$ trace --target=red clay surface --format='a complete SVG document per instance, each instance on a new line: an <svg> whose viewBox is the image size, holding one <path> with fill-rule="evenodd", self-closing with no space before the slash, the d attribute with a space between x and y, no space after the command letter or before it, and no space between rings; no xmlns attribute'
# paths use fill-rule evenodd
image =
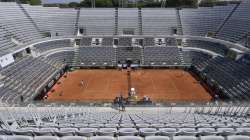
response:
<svg viewBox="0 0 250 140"><path fill-rule="evenodd" d="M91 69L89 70L78 70L71 72L67 73L67 78L63 77L60 79L48 93L48 99L46 100L53 101L113 101L113 99L121 93L126 97L128 90L127 70L112 70L108 69L104 70L98 69ZM209 94L196 80L190 73L183 70L168 70L156 69L150 70L147 69L143 70L139 70L131 71L131 81L132 86L136 91L136 95L141 99L145 95L149 96L152 101L208 101L212 98ZM84 82L84 86L81 85L81 80L85 81Z"/></svg>

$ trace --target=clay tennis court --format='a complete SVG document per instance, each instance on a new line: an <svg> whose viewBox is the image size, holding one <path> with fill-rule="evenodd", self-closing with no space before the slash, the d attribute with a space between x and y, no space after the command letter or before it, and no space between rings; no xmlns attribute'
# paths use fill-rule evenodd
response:
<svg viewBox="0 0 250 140"><path fill-rule="evenodd" d="M66 78L63 76L54 86L48 94L48 99L46 100L53 101L113 101L113 99L121 93L126 97L128 93L128 78L126 70L106 69L84 69L82 70L78 70L68 73ZM144 95L148 96L154 101L208 101L212 98L208 92L202 87L190 73L183 70L159 69L145 69L143 70L139 70L131 71L131 87L135 88L137 97L138 96L140 100ZM83 84L80 82L83 81Z"/></svg>

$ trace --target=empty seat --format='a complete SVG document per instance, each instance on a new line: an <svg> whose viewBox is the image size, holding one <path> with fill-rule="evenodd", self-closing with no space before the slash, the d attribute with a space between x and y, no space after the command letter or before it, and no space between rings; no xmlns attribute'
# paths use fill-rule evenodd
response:
<svg viewBox="0 0 250 140"><path fill-rule="evenodd" d="M117 133L117 129L115 128L100 128L100 130L98 132L99 135L108 136L113 136Z"/></svg>
<svg viewBox="0 0 250 140"><path fill-rule="evenodd" d="M241 135L245 135L250 136L250 128L236 128L236 130L237 134Z"/></svg>
<svg viewBox="0 0 250 140"><path fill-rule="evenodd" d="M216 134L224 136L232 135L236 134L236 131L232 128L218 128L217 131L218 133Z"/></svg>
<svg viewBox="0 0 250 140"><path fill-rule="evenodd" d="M250 140L250 137L249 136L237 135L231 135L233 136L229 136L228 135L227 140Z"/></svg>
<svg viewBox="0 0 250 140"><path fill-rule="evenodd" d="M176 128L160 128L159 131L160 135L167 136L171 136L172 138L172 136L176 135L177 132Z"/></svg>
<svg viewBox="0 0 250 140"><path fill-rule="evenodd" d="M117 140L143 140L143 138L142 137L134 136L122 136L117 138L119 139Z"/></svg>
<svg viewBox="0 0 250 140"><path fill-rule="evenodd" d="M220 136L201 136L200 139L203 140L224 140L224 137Z"/></svg>
<svg viewBox="0 0 250 140"><path fill-rule="evenodd" d="M91 139L89 140L114 140L114 137L108 136L94 136L89 138Z"/></svg>
<svg viewBox="0 0 250 140"><path fill-rule="evenodd" d="M87 138L86 137L76 136L65 136L60 139L62 140L87 140Z"/></svg>
<svg viewBox="0 0 250 140"><path fill-rule="evenodd" d="M33 138L29 136L24 136L19 135L15 136L8 136L7 139L10 140L33 140Z"/></svg>
<svg viewBox="0 0 250 140"><path fill-rule="evenodd" d="M120 136L133 136L137 134L139 132L134 128L120 128L119 133Z"/></svg>
<svg viewBox="0 0 250 140"><path fill-rule="evenodd" d="M154 128L140 128L139 131L140 135L145 136L154 136L157 132L158 131Z"/></svg>
<svg viewBox="0 0 250 140"><path fill-rule="evenodd" d="M56 132L58 136L71 136L75 135L76 131L78 131L78 129L76 128L62 128L57 132Z"/></svg>
<svg viewBox="0 0 250 140"><path fill-rule="evenodd" d="M217 134L217 133L215 129L216 128L198 128L198 134L204 136L209 135L213 135Z"/></svg>
<svg viewBox="0 0 250 140"><path fill-rule="evenodd" d="M35 135L40 136L50 136L55 135L55 133L59 130L56 128L41 128L40 130L36 131L34 131Z"/></svg>
<svg viewBox="0 0 250 140"><path fill-rule="evenodd" d="M79 132L78 130L77 133L77 134L81 136L85 136L89 137L94 135L96 133L97 129L95 128L80 128Z"/></svg>
<svg viewBox="0 0 250 140"><path fill-rule="evenodd" d="M120 127L125 128L130 128L134 127L134 124L130 123L124 123L120 124Z"/></svg>
<svg viewBox="0 0 250 140"><path fill-rule="evenodd" d="M84 128L88 127L88 124L84 123L77 123L73 126L79 128Z"/></svg>
<svg viewBox="0 0 250 140"><path fill-rule="evenodd" d="M60 140L60 138L56 136L38 136L34 137L34 140Z"/></svg>
<svg viewBox="0 0 250 140"><path fill-rule="evenodd" d="M179 130L177 134L180 135L189 135L190 136L198 134L197 133L195 129L196 128L183 128L179 129Z"/></svg>
<svg viewBox="0 0 250 140"><path fill-rule="evenodd" d="M174 135L173 140L196 140L198 139L194 136L175 136Z"/></svg>
<svg viewBox="0 0 250 140"><path fill-rule="evenodd" d="M170 140L170 138L166 136L149 136L145 137L145 140Z"/></svg>

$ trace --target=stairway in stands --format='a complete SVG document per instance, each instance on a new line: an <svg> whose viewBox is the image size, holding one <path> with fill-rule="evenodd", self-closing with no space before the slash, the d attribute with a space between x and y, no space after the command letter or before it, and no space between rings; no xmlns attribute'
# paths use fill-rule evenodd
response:
<svg viewBox="0 0 250 140"><path fill-rule="evenodd" d="M79 20L80 14L80 10L81 12L80 8L78 9L77 10L77 14L76 18L75 27L74 35L77 35L78 31Z"/></svg>
<svg viewBox="0 0 250 140"><path fill-rule="evenodd" d="M20 1L18 0L16 0L17 5L18 5L23 12L30 21L32 23L39 33L42 33L36 23L31 17L26 10L22 5Z"/></svg>
<svg viewBox="0 0 250 140"><path fill-rule="evenodd" d="M118 35L118 8L115 8L115 25L114 29L115 27L114 31L114 35Z"/></svg>
<svg viewBox="0 0 250 140"><path fill-rule="evenodd" d="M141 50L141 60L140 64L143 65L144 63L144 47L142 47Z"/></svg>
<svg viewBox="0 0 250 140"><path fill-rule="evenodd" d="M142 32L142 15L141 8L139 8L138 11L138 25L139 31L139 35L140 35L144 34Z"/></svg>
<svg viewBox="0 0 250 140"><path fill-rule="evenodd" d="M222 24L220 25L215 33L215 36L221 31L223 27L231 17L235 11L236 11L240 4L241 3L237 3L236 5L229 14L223 22L224 23L220 23Z"/></svg>
<svg viewBox="0 0 250 140"><path fill-rule="evenodd" d="M177 23L177 34L179 35L183 35L182 25L181 20L180 13L180 9L176 9Z"/></svg>
<svg viewBox="0 0 250 140"><path fill-rule="evenodd" d="M77 67L80 65L80 58L79 60L80 56L80 50L79 46L75 46L74 51L74 57L73 61L72 66Z"/></svg>

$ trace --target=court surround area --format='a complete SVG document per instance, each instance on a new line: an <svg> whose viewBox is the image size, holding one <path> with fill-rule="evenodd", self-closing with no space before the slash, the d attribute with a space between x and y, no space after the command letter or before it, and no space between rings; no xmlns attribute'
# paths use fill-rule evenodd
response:
<svg viewBox="0 0 250 140"><path fill-rule="evenodd" d="M153 102L182 101L208 101L212 99L209 93L204 88L189 72L179 69L175 70L171 69L150 69L132 70L131 73L130 79L128 78L128 74L127 70L107 69L83 69L65 73L57 82L48 93L47 101L68 101L105 102L109 102L113 101L115 97L119 96L121 93L124 97L128 97L128 92L129 82L130 80L131 87L135 88L136 94L140 100L144 96L148 96Z"/></svg>

